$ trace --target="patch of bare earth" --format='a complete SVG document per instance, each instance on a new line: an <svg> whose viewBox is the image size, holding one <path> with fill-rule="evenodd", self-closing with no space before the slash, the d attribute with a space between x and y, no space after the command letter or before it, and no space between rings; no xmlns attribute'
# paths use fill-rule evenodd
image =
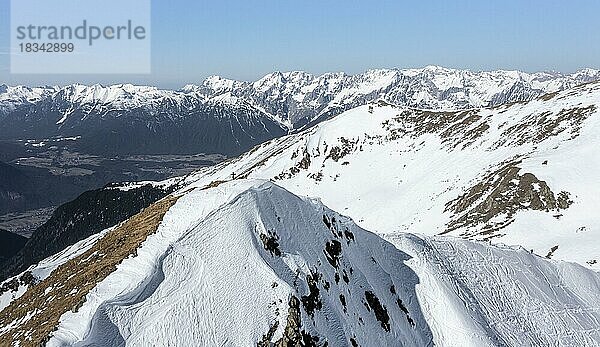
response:
<svg viewBox="0 0 600 347"><path fill-rule="evenodd" d="M540 96L538 99L544 101L548 101L552 99L560 93L558 92L550 92L552 93L547 93Z"/></svg>
<svg viewBox="0 0 600 347"><path fill-rule="evenodd" d="M517 162L510 162L494 172L487 175L483 180L472 187L464 194L446 205L446 211L454 214L455 218L447 224L445 233L460 229L467 230L460 236L467 237L483 236L488 239L497 236L496 232L504 228L514 221L514 215L520 210L533 210L549 212L557 212L556 218L560 217L558 212L568 208L572 203L569 192L562 192L555 194L546 183L530 173L522 173Z"/></svg>
<svg viewBox="0 0 600 347"><path fill-rule="evenodd" d="M143 210L107 234L90 249L81 255L58 267L48 278L34 285L21 297L14 301L0 313L0 340L0 346L9 346L17 344L22 347L44 345L57 328L61 316L68 311L76 312L84 303L87 294L100 282L113 272L122 261L128 257L137 255L137 250L148 237L156 231L165 214L179 197L169 196Z"/></svg>
<svg viewBox="0 0 600 347"><path fill-rule="evenodd" d="M407 136L409 136L414 139L426 134L438 133L443 143L451 148L456 148L461 144L463 149L469 146L482 136L489 128L486 118L482 117L479 110L453 111L435 111L410 109L402 112L397 116L389 121L383 122L383 127L388 133L385 140L392 141Z"/></svg>
<svg viewBox="0 0 600 347"><path fill-rule="evenodd" d="M339 137L340 145L338 146L333 146L330 151L326 156L325 160L330 159L336 162L353 152L357 151L359 141L358 139L354 140L350 140L343 137Z"/></svg>
<svg viewBox="0 0 600 347"><path fill-rule="evenodd" d="M506 129L501 136L501 140L496 143L497 146L514 146L529 143L537 144L547 139L561 134L568 131L571 140L579 136L583 122L590 116L596 112L596 106L591 105L586 107L578 107L567 109L563 109L557 113L553 113L548 111L537 114L532 114L526 117L517 124Z"/></svg>

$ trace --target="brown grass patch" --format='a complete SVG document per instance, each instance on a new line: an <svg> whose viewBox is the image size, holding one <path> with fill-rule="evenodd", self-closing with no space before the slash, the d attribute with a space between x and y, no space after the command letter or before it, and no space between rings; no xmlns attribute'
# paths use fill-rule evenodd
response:
<svg viewBox="0 0 600 347"><path fill-rule="evenodd" d="M202 190L206 190L208 189L217 187L222 184L227 182L229 181L221 180L215 180L217 181L213 181L206 186L202 188Z"/></svg>
<svg viewBox="0 0 600 347"><path fill-rule="evenodd" d="M99 240L91 249L57 268L48 278L33 286L21 297L14 301L0 313L0 327L11 327L0 336L0 346L9 346L17 343L21 346L37 346L44 345L49 339L52 332L56 330L61 316L69 310L75 312L84 304L86 295L101 281L114 271L122 261L132 255L137 255L137 250L148 237L156 231L165 214L179 197L173 196L168 196L145 209L122 224Z"/></svg>
<svg viewBox="0 0 600 347"><path fill-rule="evenodd" d="M549 93L541 95L538 99L544 101L548 101L550 100L559 94L559 92L551 92L553 93Z"/></svg>

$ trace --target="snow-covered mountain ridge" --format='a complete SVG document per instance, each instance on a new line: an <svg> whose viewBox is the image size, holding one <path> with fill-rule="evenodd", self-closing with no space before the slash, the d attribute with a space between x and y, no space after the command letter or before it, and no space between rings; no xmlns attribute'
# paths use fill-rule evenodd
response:
<svg viewBox="0 0 600 347"><path fill-rule="evenodd" d="M344 73L331 73L315 76L301 71L272 73L255 82L243 82L226 79L216 76L209 78L200 86L185 86L184 91L194 91L209 98L226 93L245 100L276 116L296 129L380 98L395 104L410 107L435 110L453 110L492 106L512 102L529 100L545 93L566 89L587 82L600 79L600 70L584 69L572 74L549 73L545 72L531 74L517 71L501 71L479 72L451 69L435 66L429 66L421 69L378 69L355 75L348 75Z"/></svg>
<svg viewBox="0 0 600 347"><path fill-rule="evenodd" d="M382 101L353 109L304 132L273 140L257 147L237 159L202 170L187 178L191 182L207 183L239 177L269 179L297 194L318 197L327 205L350 216L361 226L385 236L406 232L432 235L446 233L466 238L520 245L540 255L574 261L597 270L600 262L598 206L598 184L600 116L600 83L590 83L558 93L547 94L529 102L490 108L461 111L426 111L392 105Z"/></svg>
<svg viewBox="0 0 600 347"><path fill-rule="evenodd" d="M493 246L445 237L397 235L389 242L359 227L350 219L333 212L317 200L298 197L272 183L258 180L234 180L205 186L195 183L144 211L127 222L89 238L32 268L33 284L2 294L0 302L6 307L0 314L0 341L7 344L60 346L107 345L248 346L294 345L307 346L423 346L600 345L598 328L600 275L579 265L543 259L523 249ZM162 221L143 232L147 237L132 256L121 259L110 250L118 239L129 248L129 238L143 230L147 218L153 218L161 210ZM88 285L97 263L119 261L117 268L97 278L98 284ZM48 303L37 307L27 301L32 297Z"/></svg>
<svg viewBox="0 0 600 347"><path fill-rule="evenodd" d="M21 106L51 99L53 104L66 105L63 117L55 120L56 125L61 125L69 116L68 109L82 109L96 113L141 108L154 115L164 112L190 110L207 103L240 107L246 106L265 112L292 129L298 129L321 118L328 118L349 109L380 98L395 104L423 109L452 110L491 106L512 102L529 100L542 94L566 89L584 83L600 79L600 70L584 69L571 74L564 74L552 72L527 73L516 71L505 71L475 72L432 66L419 69L378 69L355 75L348 75L344 73L329 73L317 76L301 71L271 73L254 82L236 81L213 75L199 85L188 85L180 90L162 90L155 87L137 86L129 84L106 86L98 85L86 86L77 84L64 87L47 87L37 88L0 86L0 116Z"/></svg>

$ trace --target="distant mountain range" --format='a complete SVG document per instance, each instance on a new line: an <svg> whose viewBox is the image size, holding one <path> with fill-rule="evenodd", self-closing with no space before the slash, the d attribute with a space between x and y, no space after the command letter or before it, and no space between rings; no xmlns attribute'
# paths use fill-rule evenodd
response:
<svg viewBox="0 0 600 347"><path fill-rule="evenodd" d="M424 109L453 110L492 106L531 99L545 93L558 91L600 78L600 71L587 69L571 74L549 73L526 73L515 71L474 72L430 66L420 69L392 69L372 70L356 75L333 73L316 76L303 72L272 73L255 82L242 82L215 76L209 78L199 85L188 85L178 91L162 90L153 87L126 85L100 86L71 85L64 87L42 87L36 88L0 85L0 140L59 138L77 138L73 147L79 151L97 154L176 154L215 153L231 156L237 155L262 142L302 129L355 107L380 99L398 105Z"/></svg>

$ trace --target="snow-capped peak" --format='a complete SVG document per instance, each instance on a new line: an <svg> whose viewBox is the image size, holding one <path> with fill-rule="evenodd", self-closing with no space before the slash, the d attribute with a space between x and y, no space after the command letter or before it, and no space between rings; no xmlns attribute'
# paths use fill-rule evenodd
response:
<svg viewBox="0 0 600 347"><path fill-rule="evenodd" d="M56 87L40 87L32 88L24 86L16 86L12 87L5 84L0 85L0 115L10 112L23 105L35 103L54 94L58 88Z"/></svg>
<svg viewBox="0 0 600 347"><path fill-rule="evenodd" d="M74 84L65 87L57 92L56 97L63 101L75 104L118 104L122 105L134 102L134 100L143 101L143 100L161 98L165 96L173 95L174 93L170 91L162 91L155 87L145 86L137 86L130 84L122 84L107 86L96 84L89 86L78 84Z"/></svg>
<svg viewBox="0 0 600 347"><path fill-rule="evenodd" d="M210 89L213 93L219 94L232 91L237 88L242 88L245 82L236 81L231 79L227 79L219 76L209 76L202 84L203 86Z"/></svg>

